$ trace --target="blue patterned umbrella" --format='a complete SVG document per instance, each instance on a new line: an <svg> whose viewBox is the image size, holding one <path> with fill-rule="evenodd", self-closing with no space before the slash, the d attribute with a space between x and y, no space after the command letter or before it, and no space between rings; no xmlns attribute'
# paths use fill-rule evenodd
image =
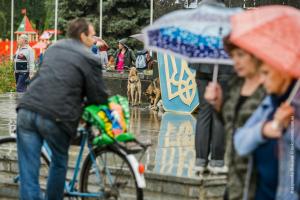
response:
<svg viewBox="0 0 300 200"><path fill-rule="evenodd" d="M175 11L160 18L151 25L145 28L143 31L145 39L145 46L150 49L161 52L174 54L192 63L201 63L224 64L232 64L232 61L230 60L223 47L223 37L227 35L230 31L230 16L242 10L238 8L228 8L204 4L196 9Z"/></svg>

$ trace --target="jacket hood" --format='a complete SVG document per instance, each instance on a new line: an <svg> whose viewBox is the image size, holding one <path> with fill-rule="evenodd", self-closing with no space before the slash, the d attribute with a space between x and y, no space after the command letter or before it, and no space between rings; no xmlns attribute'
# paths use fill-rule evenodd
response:
<svg viewBox="0 0 300 200"><path fill-rule="evenodd" d="M125 38L118 41L118 42L124 46L125 48L129 49L128 45L127 44L127 40Z"/></svg>
<svg viewBox="0 0 300 200"><path fill-rule="evenodd" d="M51 48L60 48L64 49L77 53L81 56L88 60L88 62L91 62L91 64L96 65L100 65L100 61L98 57L94 55L90 48L86 47L84 44L77 40L73 39L64 39L59 41L50 47Z"/></svg>

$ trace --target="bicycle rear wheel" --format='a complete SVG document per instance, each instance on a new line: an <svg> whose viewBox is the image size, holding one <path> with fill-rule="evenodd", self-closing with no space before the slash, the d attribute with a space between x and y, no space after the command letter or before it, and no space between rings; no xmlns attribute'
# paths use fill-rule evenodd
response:
<svg viewBox="0 0 300 200"><path fill-rule="evenodd" d="M19 172L17 152L17 144L16 137L6 137L0 139L0 195L7 195L7 197L17 198L18 194ZM49 161L48 159L42 151L41 158L40 178L39 179L42 189L46 188L47 177L49 166ZM16 191L17 192L12 192L12 191Z"/></svg>
<svg viewBox="0 0 300 200"><path fill-rule="evenodd" d="M87 156L84 162L81 173L80 182L80 188L81 192L88 193L97 193L102 192L104 193L103 197L95 198L85 197L84 200L89 199L96 199L129 200L143 200L143 190L140 188L138 188L137 181L132 168L128 161L126 157L119 152L115 150L108 148L97 148ZM91 153L94 154L95 162L91 161ZM99 178L97 174L101 174ZM94 163L96 163L96 167Z"/></svg>

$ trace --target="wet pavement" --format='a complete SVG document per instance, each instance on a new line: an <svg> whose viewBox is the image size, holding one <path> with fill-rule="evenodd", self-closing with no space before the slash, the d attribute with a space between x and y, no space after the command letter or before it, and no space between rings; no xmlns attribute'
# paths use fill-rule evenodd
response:
<svg viewBox="0 0 300 200"><path fill-rule="evenodd" d="M16 105L16 98L20 95L18 95L15 93L8 93L6 94L1 94L0 97L0 136L7 135L12 132L15 128L16 120L16 113L15 109Z"/></svg>
<svg viewBox="0 0 300 200"><path fill-rule="evenodd" d="M226 181L226 176L217 176L209 174L198 177L193 171L195 159L194 142L196 119L193 115L170 113L166 112L164 113L153 111L146 107L131 107L130 132L136 135L137 138L143 142L152 144L144 156L142 160L146 168L146 178L147 186L144 190L144 200L197 200L201 199L212 200L218 200L223 199ZM16 116L16 102L20 95L15 93L0 94L0 137L11 134L15 130ZM6 187L0 188L0 199L7 199L7 194L12 194L17 195L16 188ZM72 146L70 153L68 177L73 174L72 166L74 166L72 155L77 155L78 150L78 146Z"/></svg>
<svg viewBox="0 0 300 200"><path fill-rule="evenodd" d="M133 107L131 110L131 120L130 132L134 133L139 140L152 144L143 159L146 166L146 171L158 174L169 175L179 177L195 177L193 170L195 160L194 139L196 120L194 116L190 115L170 113L164 113L153 111L146 107ZM16 114L15 109L16 103L16 99L21 96L15 93L14 93L0 94L0 136L9 135L15 128Z"/></svg>

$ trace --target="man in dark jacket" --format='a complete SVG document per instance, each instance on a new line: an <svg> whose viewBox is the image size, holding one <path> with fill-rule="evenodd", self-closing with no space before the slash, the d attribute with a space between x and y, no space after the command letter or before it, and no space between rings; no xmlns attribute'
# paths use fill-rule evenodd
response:
<svg viewBox="0 0 300 200"><path fill-rule="evenodd" d="M38 181L41 149L44 140L47 142L52 152L46 195L46 199L52 199L59 200L63 199L65 177L67 172L68 152L71 140L76 134L77 127L82 113L82 108L83 98L86 97L88 104L102 104L107 102L107 95L102 78L101 67L98 59L91 53L90 48L93 45L95 32L93 26L84 19L75 19L70 24L68 30L68 35L70 39L60 41L50 47L45 54L44 60L41 69L30 85L17 107L18 112L17 121L17 133L18 155L20 174L20 198L25 200L42 198Z"/></svg>

